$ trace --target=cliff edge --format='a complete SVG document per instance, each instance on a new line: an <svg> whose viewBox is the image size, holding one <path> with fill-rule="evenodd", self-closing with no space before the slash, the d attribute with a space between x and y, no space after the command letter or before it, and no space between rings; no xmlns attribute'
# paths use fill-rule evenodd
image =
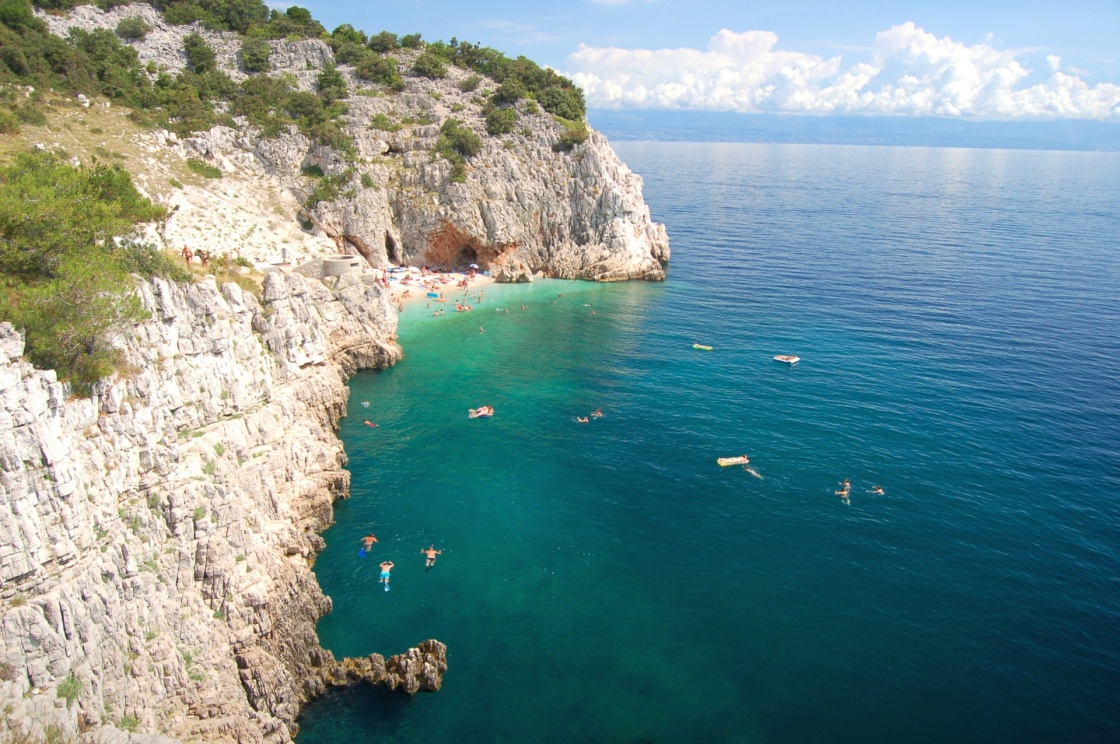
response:
<svg viewBox="0 0 1120 744"><path fill-rule="evenodd" d="M358 368L386 367L402 355L393 339L397 321L383 289L355 281L336 290L296 274L268 274L260 301L231 283L219 288L212 279L184 286L157 280L137 286L150 319L121 340L131 366L130 375L101 384L91 399L71 398L52 372L35 370L22 360L23 341L8 323L0 324L0 591L4 606L0 635L0 698L8 701L4 720L11 729L45 737L54 732L101 742L112 730L158 732L169 738L245 742L290 740L300 705L329 686L364 680L409 690L436 689L446 664L441 643L428 642L398 658L337 661L318 644L314 623L331 608L309 566L323 543L317 533L332 522L332 502L349 490L345 453L333 430L349 395L344 380Z"/></svg>

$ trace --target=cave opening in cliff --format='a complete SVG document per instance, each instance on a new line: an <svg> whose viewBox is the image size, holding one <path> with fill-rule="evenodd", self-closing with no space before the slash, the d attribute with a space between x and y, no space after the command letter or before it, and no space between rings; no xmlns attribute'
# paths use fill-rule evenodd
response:
<svg viewBox="0 0 1120 744"><path fill-rule="evenodd" d="M472 246L461 246L454 265L463 266L478 263L479 259L477 251Z"/></svg>
<svg viewBox="0 0 1120 744"><path fill-rule="evenodd" d="M401 263L400 256L397 243L389 232L387 230L385 236L385 246L387 259L392 263L399 266Z"/></svg>

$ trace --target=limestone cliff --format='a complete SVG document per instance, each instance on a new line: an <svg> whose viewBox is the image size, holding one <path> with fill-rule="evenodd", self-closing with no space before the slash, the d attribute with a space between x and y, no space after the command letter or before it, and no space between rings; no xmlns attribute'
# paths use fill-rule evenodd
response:
<svg viewBox="0 0 1120 744"><path fill-rule="evenodd" d="M447 662L442 644L428 640L400 655L336 661L319 645L314 624L331 607L310 570L335 500L348 492L346 457L333 429L346 407L345 379L358 368L385 367L400 358L394 313L382 288L357 277L333 286L293 273L269 273L259 300L233 284L141 282L136 289L151 317L118 340L130 363L129 373L101 384L92 399L73 398L52 372L33 370L23 359L23 339L8 325L0 324L0 694L5 703L0 729L45 740L78 736L84 741L144 740L288 742L301 704L331 686L367 681L413 692L438 688ZM236 253L266 264L342 250L363 256L369 266L479 263L505 281L526 280L540 270L565 279L662 279L669 252L664 227L652 222L637 178L596 132L569 151L556 148L564 126L523 101L516 131L497 137L486 136L481 97L459 89L467 72L453 68L443 81L407 76L404 92L390 94L361 82L343 65L350 92L345 129L356 145L352 154L316 145L295 130L267 139L243 122L182 139L163 131L140 133L117 117L133 148L121 154L142 190L174 211L149 237L176 250L186 243L215 255ZM141 15L155 30L134 45L143 60L172 71L184 67L183 38L194 31L206 36L229 75L239 78L237 37L192 26L169 26L147 5L43 16L56 34L71 28L114 28L124 16ZM289 74L307 91L332 54L320 41L272 41L272 75ZM482 150L467 161L465 183L452 181L450 164L432 152L442 122L452 115L482 136ZM190 180L173 163L197 158L222 169L220 180ZM317 182L308 172L339 178L328 199L308 200ZM38 143L51 148L72 129L67 125ZM402 52L401 71L412 63Z"/></svg>
<svg viewBox="0 0 1120 744"><path fill-rule="evenodd" d="M331 608L309 566L323 543L316 533L331 522L331 503L349 489L345 453L333 430L347 399L346 377L359 367L385 367L401 357L394 338L396 319L382 289L356 282L335 290L295 274L270 274L259 301L233 284L217 287L212 279L181 287L158 279L137 287L151 318L120 340L132 368L128 376L101 384L94 399L69 398L66 386L22 361L22 340L9 324L0 324L0 651L0 692L8 725L44 737L53 731L100 741L113 729L159 732L175 739L288 741L301 704L328 685L364 679L410 690L438 688L444 665L441 644L430 642L387 664L379 656L338 664L318 645L314 623Z"/></svg>
<svg viewBox="0 0 1120 744"><path fill-rule="evenodd" d="M258 196L285 209L305 201L315 182L304 170L316 166L327 176L344 177L337 196L302 209L301 216L344 252L362 254L371 266L478 263L505 281L525 280L540 270L558 277L601 280L662 279L670 251L664 226L653 222L642 196L642 181L618 159L603 136L595 132L569 152L556 150L564 126L528 100L518 103L515 131L498 136L487 135L483 110L484 94L498 86L484 77L476 90L464 92L460 84L473 73L452 66L445 79L433 80L406 74L417 52L396 52L406 89L398 93L356 78L351 67L339 65L349 89L345 130L355 143L356 155L315 145L297 132L265 140L244 126L237 130L221 127L185 141L163 136L154 144L219 166L226 175L224 182L240 179L250 188L265 178L269 189L287 197ZM154 30L142 40L131 42L143 62L176 72L187 64L182 41L189 33L201 33L215 50L220 67L236 80L246 77L237 60L239 42L234 34L167 24L150 6L137 4L104 11L85 5L66 15L43 15L54 33L65 35L71 27L114 29L122 18L139 14ZM236 216L253 205L238 204L237 189L216 209L212 185L203 199L189 188L167 198L177 208L162 237L173 246L186 242L220 253L243 248L263 260L281 260L280 250L252 240L253 220ZM290 75L303 90L312 90L321 68L334 59L330 47L318 40L286 41L271 41L271 75ZM433 153L441 123L452 116L482 136L483 150L468 160L464 184L451 181L451 164ZM323 244L294 240L286 256L323 252ZM230 224L245 224L245 235Z"/></svg>

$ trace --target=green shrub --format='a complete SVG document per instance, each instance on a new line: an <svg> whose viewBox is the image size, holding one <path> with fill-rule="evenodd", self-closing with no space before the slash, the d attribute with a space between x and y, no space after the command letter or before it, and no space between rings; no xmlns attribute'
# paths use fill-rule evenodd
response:
<svg viewBox="0 0 1120 744"><path fill-rule="evenodd" d="M469 93L475 91L478 87L482 80L481 76L476 74L472 74L460 81L457 85L459 90L465 93Z"/></svg>
<svg viewBox="0 0 1120 744"><path fill-rule="evenodd" d="M470 128L464 125L453 117L448 117L441 126L441 133L436 145L436 150L441 154L448 152L455 152L465 158L473 157L481 150L482 144L481 138Z"/></svg>
<svg viewBox="0 0 1120 744"><path fill-rule="evenodd" d="M401 124L393 121L390 117L383 113L377 113L371 119L369 128L390 132L398 131L404 127Z"/></svg>
<svg viewBox="0 0 1120 744"><path fill-rule="evenodd" d="M356 66L358 64L368 56L372 56L372 53L362 44L350 42L339 44L335 54L335 62L339 64L352 65Z"/></svg>
<svg viewBox="0 0 1120 744"><path fill-rule="evenodd" d="M456 118L450 117L441 125L440 135L432 151L448 160L452 166L451 181L460 183L466 181L466 159L474 156L481 150L482 144L481 138L471 129L463 125Z"/></svg>
<svg viewBox="0 0 1120 744"><path fill-rule="evenodd" d="M241 64L245 71L252 73L269 71L271 67L270 61L271 47L266 39L258 37L253 37L243 40L240 52Z"/></svg>
<svg viewBox="0 0 1120 744"><path fill-rule="evenodd" d="M215 179L222 177L222 172L218 167L210 165L200 160L193 158L188 158L186 164L190 170L206 178Z"/></svg>
<svg viewBox="0 0 1120 744"><path fill-rule="evenodd" d="M487 132L492 135L499 135L512 132L517 119L517 112L511 108L495 108L488 111L486 115L486 124Z"/></svg>
<svg viewBox="0 0 1120 744"><path fill-rule="evenodd" d="M447 73L447 68L443 61L438 57L428 52L424 52L417 57L412 67L413 72L420 76L432 79L440 79L445 77Z"/></svg>
<svg viewBox="0 0 1120 744"><path fill-rule="evenodd" d="M177 282L192 281L193 275L179 261L152 245L128 241L119 248L121 256L123 270L146 277L161 277Z"/></svg>
<svg viewBox="0 0 1120 744"><path fill-rule="evenodd" d="M13 134L19 132L19 121L14 113L0 109L0 134Z"/></svg>
<svg viewBox="0 0 1120 744"><path fill-rule="evenodd" d="M147 317L132 291L127 254L115 238L133 233L137 222L161 219L167 214L139 194L125 170L101 165L75 168L48 151L17 154L13 163L0 169L0 291L2 316L24 333L27 355L36 368L56 370L60 378L70 381L76 393L88 395L94 383L117 370L123 358L112 340L125 326Z"/></svg>
<svg viewBox="0 0 1120 744"><path fill-rule="evenodd" d="M38 108L27 106L16 109L14 112L15 116L19 123L34 126L43 126L47 124L47 119L44 113Z"/></svg>
<svg viewBox="0 0 1120 744"><path fill-rule="evenodd" d="M323 201L332 201L338 198L345 186L349 183L355 172L352 168L342 173L334 176L325 176L316 182L311 192L305 201L304 205L306 209L311 210L319 203Z"/></svg>
<svg viewBox="0 0 1120 744"><path fill-rule="evenodd" d="M527 91L526 87L519 81L515 79L510 79L500 85L492 98L493 103L498 106L515 104L526 95Z"/></svg>
<svg viewBox="0 0 1120 744"><path fill-rule="evenodd" d="M367 173L363 173L360 180L361 184L364 188L372 188L376 186L376 185L371 175Z"/></svg>
<svg viewBox="0 0 1120 744"><path fill-rule="evenodd" d="M582 91L574 87L562 87L558 85L552 85L537 94L537 101L547 112L568 120L577 121L583 118L586 112L586 106Z"/></svg>
<svg viewBox="0 0 1120 744"><path fill-rule="evenodd" d="M139 40L144 38L153 28L139 16L131 16L121 20L116 27L116 34L123 39L132 40Z"/></svg>
<svg viewBox="0 0 1120 744"><path fill-rule="evenodd" d="M362 60L355 68L355 75L361 79L383 84L393 89L401 90L404 86L404 82L398 70L398 61L393 58L386 58L375 56L370 56Z"/></svg>
<svg viewBox="0 0 1120 744"><path fill-rule="evenodd" d="M407 49L413 49L420 48L422 44L422 35L419 33L405 35L400 38L400 46Z"/></svg>
<svg viewBox="0 0 1120 744"><path fill-rule="evenodd" d="M356 44L364 47L368 40L365 33L354 28L351 24L342 24L335 29L331 34L331 47L337 52L336 45L352 44Z"/></svg>
<svg viewBox="0 0 1120 744"><path fill-rule="evenodd" d="M216 54L207 42L198 33L193 33L184 38L184 49L187 55L189 69L197 74L216 71Z"/></svg>
<svg viewBox="0 0 1120 744"><path fill-rule="evenodd" d="M134 732L139 724L138 718L133 714L128 714L123 716L118 720L117 725L118 728L124 731L130 732Z"/></svg>
<svg viewBox="0 0 1120 744"><path fill-rule="evenodd" d="M553 149L558 152L570 152L576 145L581 144L587 140L589 136L589 131L585 123L581 121L576 122L570 121L560 121L563 129L560 135L559 140L554 146Z"/></svg>
<svg viewBox="0 0 1120 744"><path fill-rule="evenodd" d="M400 42L396 34L387 31L383 31L369 38L368 44L368 48L373 51L382 54L394 51L400 48Z"/></svg>
<svg viewBox="0 0 1120 744"><path fill-rule="evenodd" d="M347 97L348 93L344 79L333 63L328 63L321 71L317 79L317 93L327 106L340 99Z"/></svg>

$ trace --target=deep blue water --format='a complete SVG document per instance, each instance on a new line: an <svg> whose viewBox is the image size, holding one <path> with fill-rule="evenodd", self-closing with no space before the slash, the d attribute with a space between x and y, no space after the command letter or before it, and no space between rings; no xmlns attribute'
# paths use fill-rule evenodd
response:
<svg viewBox="0 0 1120 744"><path fill-rule="evenodd" d="M363 739L381 742L1105 742L1120 736L1120 155L1095 153L771 145L620 143L615 149L643 178L654 218L668 224L673 253L668 282L614 285L550 282L492 289L471 314L434 318L420 305L401 316L406 360L388 371L356 375L343 432L353 474L352 498L340 504L315 571L336 609L318 625L323 643L338 655L391 654L432 636L449 644L449 669L442 692L412 698L376 691L347 691L307 708L299 744ZM717 457L744 453L762 477L716 464ZM388 594L375 581L383 558L397 563ZM360 537L372 528L381 540L370 557L357 557ZM491 420L468 421L465 410L488 402L497 410ZM431 542L444 551L430 573L419 552ZM853 481L849 506L833 493L844 477ZM770 357L796 353L804 361L790 369ZM574 419L600 406L605 416L582 425Z"/></svg>

